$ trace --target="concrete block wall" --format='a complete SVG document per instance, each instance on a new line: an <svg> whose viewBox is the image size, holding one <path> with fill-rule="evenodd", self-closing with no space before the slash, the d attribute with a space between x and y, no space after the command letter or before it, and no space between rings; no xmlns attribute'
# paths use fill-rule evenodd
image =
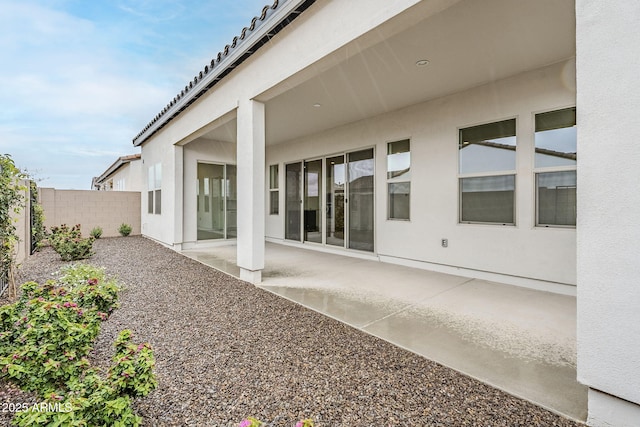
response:
<svg viewBox="0 0 640 427"><path fill-rule="evenodd" d="M83 236L88 236L93 227L100 226L103 230L102 237L112 237L119 236L118 228L123 222L132 226L132 235L139 235L141 231L141 192L116 191L68 190L59 190L51 188L39 188L40 202L44 210L45 224L47 228L58 225L65 224L72 226L80 223Z"/></svg>

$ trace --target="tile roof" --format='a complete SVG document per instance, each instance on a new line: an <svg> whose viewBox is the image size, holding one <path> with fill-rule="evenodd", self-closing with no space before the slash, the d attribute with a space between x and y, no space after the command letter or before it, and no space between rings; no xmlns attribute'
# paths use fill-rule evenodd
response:
<svg viewBox="0 0 640 427"><path fill-rule="evenodd" d="M125 164L135 160L141 160L141 156L140 152L135 154L129 155L119 157L115 162L111 165L98 177L94 177L93 180L92 185L101 183L112 174Z"/></svg>
<svg viewBox="0 0 640 427"><path fill-rule="evenodd" d="M243 28L239 35L234 37L231 43L227 45L192 79L133 139L134 146L138 146L158 131L223 78L266 43L312 4L316 0L274 0L272 4L264 6L260 15L253 18L249 26ZM270 22L272 17L277 15L276 10L281 9L290 3L296 6L288 15L276 22Z"/></svg>

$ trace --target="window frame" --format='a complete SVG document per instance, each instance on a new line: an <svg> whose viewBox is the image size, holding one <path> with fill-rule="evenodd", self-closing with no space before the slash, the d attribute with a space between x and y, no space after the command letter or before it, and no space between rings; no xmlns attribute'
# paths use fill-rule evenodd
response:
<svg viewBox="0 0 640 427"><path fill-rule="evenodd" d="M457 164L458 196L458 224L469 225L477 225L510 226L515 227L518 225L517 216L517 195L518 179L517 175L518 165L518 116L512 116L510 117L483 122L471 125L463 126L457 128L457 153L456 160ZM462 168L460 155L462 143L462 131L487 125L502 123L509 121L514 121L513 125L515 142L514 169L504 170L484 171L461 173ZM500 177L502 176L513 176L513 203L512 212L513 222L491 221L477 221L463 220L463 179L476 178Z"/></svg>
<svg viewBox="0 0 640 427"><path fill-rule="evenodd" d="M411 137L405 138L386 142L386 190L385 188L387 201L386 212L386 219L389 221L402 221L411 222L411 183L412 179L411 150ZM392 216L392 206L391 187L397 184L408 184L407 218ZM393 172L397 172L389 170L389 160L391 155L408 153L409 157L409 164L407 171L397 176L393 176ZM392 144L399 144L407 142L408 147L407 151L392 152Z"/></svg>
<svg viewBox="0 0 640 427"><path fill-rule="evenodd" d="M536 121L536 117L540 115L568 110L573 110L577 113L575 104L570 106L561 107L543 110L532 113L533 131L533 151L534 151L532 172L534 189L533 193L534 201L534 227L538 229L546 229L550 228L555 229L560 228L571 229L575 229L577 225L565 224L549 224L540 222L540 213L539 180L540 175L559 172L575 172L577 181L577 144L576 147L576 163L572 165L544 166L536 166L536 136L537 131ZM577 115L573 126L577 128ZM577 223L577 213L575 222ZM576 183L576 193L577 191L577 182Z"/></svg>

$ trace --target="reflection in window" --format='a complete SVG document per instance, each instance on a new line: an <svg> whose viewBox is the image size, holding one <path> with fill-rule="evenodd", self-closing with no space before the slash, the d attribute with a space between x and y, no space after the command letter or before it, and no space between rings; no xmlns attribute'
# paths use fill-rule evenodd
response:
<svg viewBox="0 0 640 427"><path fill-rule="evenodd" d="M304 221L303 225L304 233L304 241L322 243L322 233L321 228L322 216L322 198L320 194L319 188L322 178L322 160L318 159L319 160L307 161L304 162Z"/></svg>
<svg viewBox="0 0 640 427"><path fill-rule="evenodd" d="M398 141L387 143L387 177L388 181L387 192L387 199L388 208L387 219L410 220L410 188L411 170L410 139Z"/></svg>
<svg viewBox="0 0 640 427"><path fill-rule="evenodd" d="M460 196L460 222L494 223L501 224L514 224L515 196L516 143L516 119L501 121L467 128L459 130L459 165L460 181L459 186Z"/></svg>
<svg viewBox="0 0 640 427"><path fill-rule="evenodd" d="M161 163L157 163L149 167L148 172L148 208L147 212L150 214L161 214L161 194L162 174Z"/></svg>
<svg viewBox="0 0 640 427"><path fill-rule="evenodd" d="M326 243L329 245L344 246L345 226L345 164L344 155L326 159L326 169L327 173L326 182L327 199L326 204Z"/></svg>
<svg viewBox="0 0 640 427"><path fill-rule="evenodd" d="M398 183L388 183L389 210L388 215L389 219L401 219L406 220L410 219L410 182L400 182Z"/></svg>
<svg viewBox="0 0 640 427"><path fill-rule="evenodd" d="M535 115L535 166L537 170L536 177L537 226L576 226L576 181L577 145L576 108L569 108Z"/></svg>
<svg viewBox="0 0 640 427"><path fill-rule="evenodd" d="M374 168L375 166L373 148L356 152L348 153L347 158L348 164L347 171L349 184L348 187L348 222L349 226L348 235L348 248L373 252L374 248Z"/></svg>
<svg viewBox="0 0 640 427"><path fill-rule="evenodd" d="M576 226L576 171L559 172L537 173L538 225L559 225Z"/></svg>
<svg viewBox="0 0 640 427"><path fill-rule="evenodd" d="M535 149L536 147L535 164L536 168L545 167L575 166L577 158L577 143L576 108L570 108L536 115Z"/></svg>
<svg viewBox="0 0 640 427"><path fill-rule="evenodd" d="M235 237L236 223L236 201L235 190L236 186L235 165L201 163L197 163L197 240L203 240L222 239Z"/></svg>
<svg viewBox="0 0 640 427"><path fill-rule="evenodd" d="M410 179L410 140L402 140L388 143L387 168L387 179L398 178L402 178L404 181Z"/></svg>
<svg viewBox="0 0 640 427"><path fill-rule="evenodd" d="M459 135L459 174L470 174L491 172L512 171L516 169L516 123L515 119L508 120L461 129Z"/></svg>
<svg viewBox="0 0 640 427"><path fill-rule="evenodd" d="M278 164L270 165L269 174L269 213L272 215L279 215L279 168Z"/></svg>

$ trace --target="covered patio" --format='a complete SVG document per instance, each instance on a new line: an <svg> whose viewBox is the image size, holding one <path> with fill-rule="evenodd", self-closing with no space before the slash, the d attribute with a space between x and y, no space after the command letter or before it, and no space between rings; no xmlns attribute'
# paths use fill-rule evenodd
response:
<svg viewBox="0 0 640 427"><path fill-rule="evenodd" d="M257 286L380 338L503 390L573 419L585 421L587 413L587 388L576 381L576 296L558 294L477 279L379 262L375 256L352 253L340 254L307 249L299 245L266 243L263 283ZM241 273L236 261L236 245L222 246L184 250L182 254L236 277Z"/></svg>

